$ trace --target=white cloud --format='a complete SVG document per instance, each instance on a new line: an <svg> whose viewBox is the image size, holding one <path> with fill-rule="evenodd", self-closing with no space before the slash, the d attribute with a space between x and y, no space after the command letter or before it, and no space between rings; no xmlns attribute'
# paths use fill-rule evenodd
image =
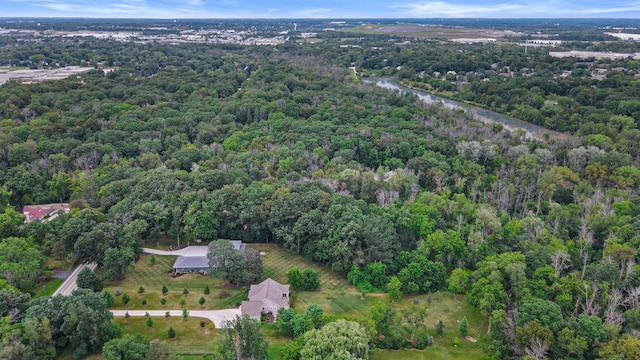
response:
<svg viewBox="0 0 640 360"><path fill-rule="evenodd" d="M640 3L634 3L622 6L607 8L593 8L581 1L517 1L513 2L472 4L437 0L435 1L397 2L387 6L391 9L400 10L399 16L414 17L438 17L461 18L526 18L565 17L569 18L580 17L593 17L599 15L617 13L622 15L629 12L640 11Z"/></svg>
<svg viewBox="0 0 640 360"><path fill-rule="evenodd" d="M582 13L589 14L596 14L613 13L617 13L636 12L640 11L640 3L631 3L624 6L620 6L608 8L598 8L584 9Z"/></svg>
<svg viewBox="0 0 640 360"><path fill-rule="evenodd" d="M310 8L306 9L302 9L294 11L291 15L291 17L298 18L323 18L330 17L333 9L329 8Z"/></svg>
<svg viewBox="0 0 640 360"><path fill-rule="evenodd" d="M526 14L531 17L534 14L543 14L551 10L543 3L539 3L535 5L527 5L515 3L505 3L476 5L455 3L443 1L423 1L412 3L397 3L390 6L392 8L404 10L405 15L416 17L498 17L513 16L517 14Z"/></svg>

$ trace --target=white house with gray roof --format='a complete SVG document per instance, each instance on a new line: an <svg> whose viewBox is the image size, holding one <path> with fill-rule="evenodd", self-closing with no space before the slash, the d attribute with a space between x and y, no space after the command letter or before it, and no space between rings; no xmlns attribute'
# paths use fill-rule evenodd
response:
<svg viewBox="0 0 640 360"><path fill-rule="evenodd" d="M260 320L261 314L263 313L277 315L278 310L281 308L290 309L289 296L290 298L290 286L281 284L270 278L268 278L261 283L256 285L251 285L248 296L250 300L242 302L241 308L242 316L246 315L253 319Z"/></svg>

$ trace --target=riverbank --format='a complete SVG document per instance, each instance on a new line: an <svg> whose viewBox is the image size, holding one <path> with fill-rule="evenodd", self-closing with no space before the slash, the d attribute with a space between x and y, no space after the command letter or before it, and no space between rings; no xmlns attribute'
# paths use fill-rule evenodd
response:
<svg viewBox="0 0 640 360"><path fill-rule="evenodd" d="M477 120L488 124L499 123L503 124L505 128L511 131L516 131L520 130L525 131L526 137L542 141L554 138L557 139L565 139L570 135L559 132L515 118L472 104L456 100L431 93L421 89L412 88L399 84L394 80L389 78L363 78L364 83L372 83L384 88L398 91L402 93L411 93L427 104L440 104L448 108L455 110L462 110L472 115Z"/></svg>

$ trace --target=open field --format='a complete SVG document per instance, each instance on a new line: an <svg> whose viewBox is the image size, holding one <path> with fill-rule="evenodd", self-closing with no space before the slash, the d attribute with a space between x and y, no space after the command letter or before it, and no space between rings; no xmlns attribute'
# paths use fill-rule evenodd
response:
<svg viewBox="0 0 640 360"><path fill-rule="evenodd" d="M382 25L372 24L366 24L364 25L347 29L343 32L353 33L372 34L385 34L398 36L435 39L449 39L464 38L468 39L481 38L498 38L511 35L515 36L522 35L511 31L498 30L482 28L443 27L435 26L424 26L413 24Z"/></svg>
<svg viewBox="0 0 640 360"><path fill-rule="evenodd" d="M92 67L67 66L67 67L55 69L24 69L14 70L13 68L9 71L0 73L0 85L10 80L14 80L25 83L39 82L63 79L69 77L69 76L87 72L93 69Z"/></svg>

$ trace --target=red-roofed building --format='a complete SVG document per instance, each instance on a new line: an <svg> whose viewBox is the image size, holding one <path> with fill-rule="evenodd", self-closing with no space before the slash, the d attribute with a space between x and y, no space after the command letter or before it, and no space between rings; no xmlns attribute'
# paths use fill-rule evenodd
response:
<svg viewBox="0 0 640 360"><path fill-rule="evenodd" d="M55 204L33 205L23 207L22 213L25 217L25 223L29 223L35 221L39 221L46 222L50 221L54 219L58 216L60 212L69 213L70 209L68 204L64 203L59 204Z"/></svg>
<svg viewBox="0 0 640 360"><path fill-rule="evenodd" d="M42 207L36 206L24 206L23 210L22 212L25 217L25 223L29 223L35 221L42 220L47 213L47 210L43 209Z"/></svg>

